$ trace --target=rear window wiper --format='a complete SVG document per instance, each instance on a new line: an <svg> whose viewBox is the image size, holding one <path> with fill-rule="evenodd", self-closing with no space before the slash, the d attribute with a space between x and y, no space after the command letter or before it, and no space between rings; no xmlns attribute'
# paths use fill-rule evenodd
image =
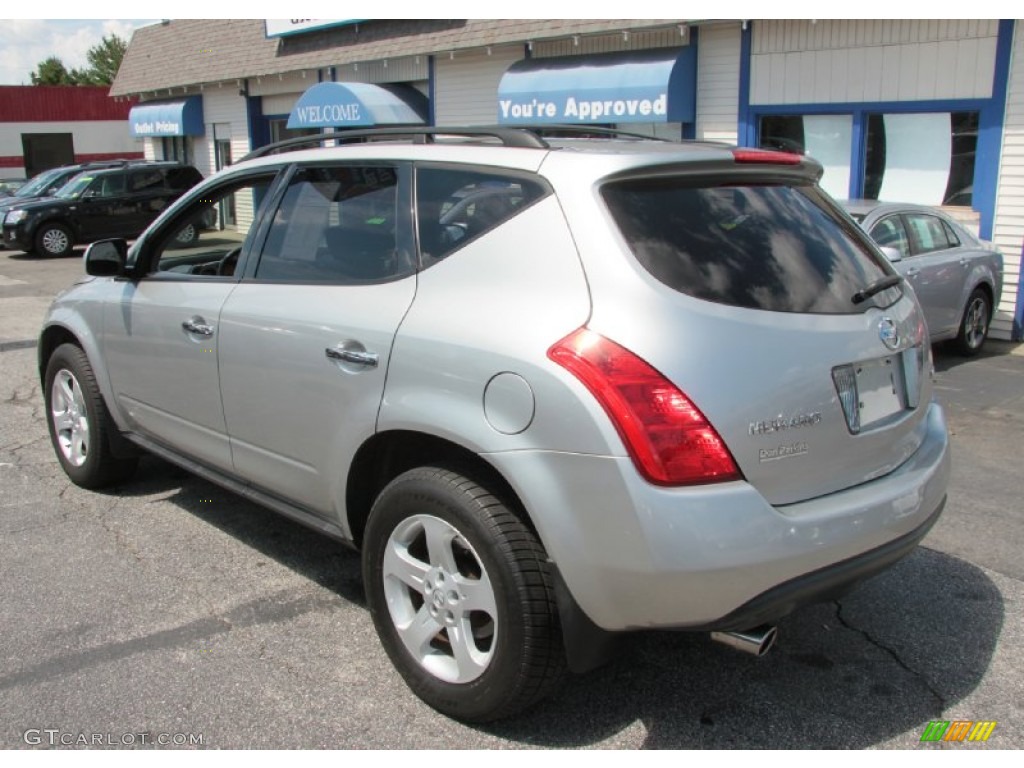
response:
<svg viewBox="0 0 1024 768"><path fill-rule="evenodd" d="M857 292L852 296L851 301L855 304L859 304L884 290L895 286L901 283L904 277L897 274L884 277L876 281L867 287Z"/></svg>

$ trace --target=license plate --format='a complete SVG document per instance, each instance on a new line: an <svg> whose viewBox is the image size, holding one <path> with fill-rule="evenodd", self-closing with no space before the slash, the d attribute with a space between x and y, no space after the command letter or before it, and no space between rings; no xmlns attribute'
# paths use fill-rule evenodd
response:
<svg viewBox="0 0 1024 768"><path fill-rule="evenodd" d="M904 410L907 406L902 354L854 364L854 370L856 378L861 428L866 428Z"/></svg>

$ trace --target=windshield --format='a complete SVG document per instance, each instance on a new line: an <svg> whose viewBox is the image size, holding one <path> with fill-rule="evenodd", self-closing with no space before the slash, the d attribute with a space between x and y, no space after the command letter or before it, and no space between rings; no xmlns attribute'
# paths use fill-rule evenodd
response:
<svg viewBox="0 0 1024 768"><path fill-rule="evenodd" d="M73 178L59 190L55 194L56 197L67 199L76 199L82 196L86 190L94 180L95 176L88 174L79 174Z"/></svg>
<svg viewBox="0 0 1024 768"><path fill-rule="evenodd" d="M59 169L55 169L41 173L28 182L15 193L15 197L32 197L41 195L55 180L59 178L64 171Z"/></svg>

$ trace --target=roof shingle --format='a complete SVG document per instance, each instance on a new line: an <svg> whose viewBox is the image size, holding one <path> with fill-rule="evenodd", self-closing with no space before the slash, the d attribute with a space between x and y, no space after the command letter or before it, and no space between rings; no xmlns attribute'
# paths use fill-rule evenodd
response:
<svg viewBox="0 0 1024 768"><path fill-rule="evenodd" d="M121 96L165 89L402 56L422 55L533 40L666 26L679 20L383 20L326 29L292 37L266 38L263 20L173 20L136 29L109 95Z"/></svg>

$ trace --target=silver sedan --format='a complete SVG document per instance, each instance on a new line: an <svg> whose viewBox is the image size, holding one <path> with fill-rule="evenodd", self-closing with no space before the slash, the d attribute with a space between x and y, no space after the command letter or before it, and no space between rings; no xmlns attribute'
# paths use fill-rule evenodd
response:
<svg viewBox="0 0 1024 768"><path fill-rule="evenodd" d="M1003 257L991 244L979 239L946 214L934 208L910 204L885 203L871 200L844 201L843 206L879 246L897 269L912 286L923 308L932 341L952 340L959 352L970 357L979 352L987 337L994 309L1002 290Z"/></svg>

